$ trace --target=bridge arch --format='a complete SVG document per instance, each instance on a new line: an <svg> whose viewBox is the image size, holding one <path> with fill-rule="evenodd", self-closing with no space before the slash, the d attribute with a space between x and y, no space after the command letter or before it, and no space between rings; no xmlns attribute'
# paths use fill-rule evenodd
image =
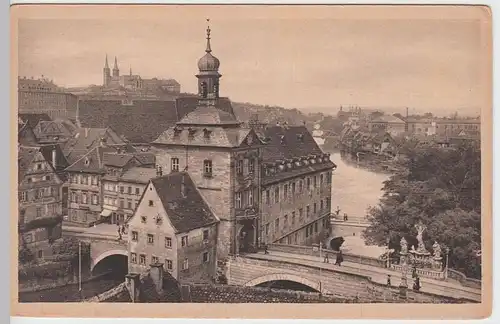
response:
<svg viewBox="0 0 500 324"><path fill-rule="evenodd" d="M290 281L299 283L309 287L319 292L322 292L320 281L313 281L303 277L296 275L288 273L272 273L274 274L269 274L258 277L245 283L244 286L256 286L263 283L273 281Z"/></svg>
<svg viewBox="0 0 500 324"><path fill-rule="evenodd" d="M119 249L115 249L113 250L109 250L102 253L95 258L92 259L91 267L91 271L93 271L96 265L101 261L110 256L115 255L120 255L124 256L128 258L128 251L126 250Z"/></svg>

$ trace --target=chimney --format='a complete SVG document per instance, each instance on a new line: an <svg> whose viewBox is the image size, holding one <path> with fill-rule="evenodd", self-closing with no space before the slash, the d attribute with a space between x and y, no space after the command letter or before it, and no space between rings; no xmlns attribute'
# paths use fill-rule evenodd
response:
<svg viewBox="0 0 500 324"><path fill-rule="evenodd" d="M55 170L57 169L57 153L55 147L54 147L52 151L52 165Z"/></svg>
<svg viewBox="0 0 500 324"><path fill-rule="evenodd" d="M150 265L150 276L153 281L154 284L158 293L161 293L163 289L163 283L164 271L163 264L157 262Z"/></svg>
<svg viewBox="0 0 500 324"><path fill-rule="evenodd" d="M136 303L139 302L140 274L130 273L126 275L126 286L129 292L131 299L132 303Z"/></svg>
<svg viewBox="0 0 500 324"><path fill-rule="evenodd" d="M181 185L181 189L180 187L182 197L185 198L186 198L186 191L185 180L185 176L186 175L182 174Z"/></svg>

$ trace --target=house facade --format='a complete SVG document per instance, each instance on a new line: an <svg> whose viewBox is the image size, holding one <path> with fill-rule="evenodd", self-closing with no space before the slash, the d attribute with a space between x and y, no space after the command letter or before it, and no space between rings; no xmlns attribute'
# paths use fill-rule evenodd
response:
<svg viewBox="0 0 500 324"><path fill-rule="evenodd" d="M67 166L66 162L59 147L52 145L46 146L20 146L18 150L18 184L19 216L18 220L19 234L19 249L28 249L35 259L42 259L52 255L51 244L61 238L62 232L61 226L62 222L63 204L62 188L65 180L62 170Z"/></svg>
<svg viewBox="0 0 500 324"><path fill-rule="evenodd" d="M163 264L164 270L169 272L177 281L202 282L212 282L216 274L218 226L219 221L206 202L190 176L187 172L176 172L170 174L154 178L148 184L132 217L128 222L129 273L141 273L148 269L151 264Z"/></svg>

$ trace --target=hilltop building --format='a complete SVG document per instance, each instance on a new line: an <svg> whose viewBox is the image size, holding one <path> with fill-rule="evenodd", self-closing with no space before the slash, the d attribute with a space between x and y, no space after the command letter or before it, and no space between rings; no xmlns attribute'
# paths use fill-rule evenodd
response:
<svg viewBox="0 0 500 324"><path fill-rule="evenodd" d="M53 81L46 78L34 79L35 78L18 77L18 107L19 113L44 113L48 115L53 119L58 118L66 118L72 120L76 119L78 97L72 94L64 92L61 88L55 85Z"/></svg>
<svg viewBox="0 0 500 324"><path fill-rule="evenodd" d="M115 57L112 72L109 67L107 54L106 56L103 71L103 88L117 88L121 87L136 90L152 90L150 91L161 90L173 93L180 93L180 85L175 79L159 79L155 78L149 79L144 79L139 75L132 73L132 68L130 68L129 74L120 75L120 70L118 66L118 62L117 57Z"/></svg>

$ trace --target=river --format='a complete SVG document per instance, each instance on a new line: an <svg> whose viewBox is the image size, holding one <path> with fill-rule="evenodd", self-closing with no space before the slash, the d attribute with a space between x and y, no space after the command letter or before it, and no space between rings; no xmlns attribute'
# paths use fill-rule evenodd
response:
<svg viewBox="0 0 500 324"><path fill-rule="evenodd" d="M369 207L377 205L382 195L383 182L389 178L389 174L378 173L356 166L355 162L344 160L338 152L331 155L331 160L337 165L337 169L333 172L332 187L332 212L336 211L338 205L342 216L346 212L350 220L357 220L362 219L366 216L366 212Z"/></svg>

